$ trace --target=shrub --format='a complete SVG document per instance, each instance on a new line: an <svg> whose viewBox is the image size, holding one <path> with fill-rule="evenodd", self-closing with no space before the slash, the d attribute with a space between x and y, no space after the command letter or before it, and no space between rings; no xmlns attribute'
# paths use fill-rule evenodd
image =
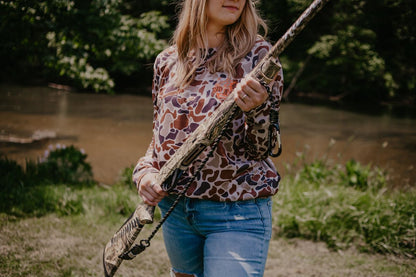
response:
<svg viewBox="0 0 416 277"><path fill-rule="evenodd" d="M37 164L39 175L43 176L43 178L51 183L61 183L69 185L72 184L90 184L93 180L93 175L91 165L86 161L87 155L73 146L58 148L49 152L44 160Z"/></svg>
<svg viewBox="0 0 416 277"><path fill-rule="evenodd" d="M26 161L26 165L25 169L15 161L10 160L4 157L0 158L0 211L17 216L33 215L38 216L43 215L49 212L55 212L63 215L80 213L83 209L82 203L83 201L82 195L73 194L77 187L90 186L94 184L91 166L86 161L87 155L73 146L68 147L58 148L48 152L44 159L38 162Z"/></svg>
<svg viewBox="0 0 416 277"><path fill-rule="evenodd" d="M64 1L60 0L34 1L15 0L11 1L0 1L0 14L4 19L0 25L0 35L7 38L0 47L0 64L4 66L5 70L0 76L4 78L18 76L23 79L37 77L65 83L80 89L86 89L95 91L113 93L116 86L116 78L125 79L133 75L143 76L147 69L144 65L148 64L159 52L167 46L167 42L162 38L162 34L169 26L167 22L168 18L155 11L143 13L138 17L124 14L120 11L126 3L118 0L98 0L88 1L78 0Z"/></svg>
<svg viewBox="0 0 416 277"><path fill-rule="evenodd" d="M281 187L276 203L278 212L275 219L277 235L289 237L299 237L326 242L328 246L334 249L343 249L354 245L363 251L398 254L416 258L416 229L414 212L416 208L416 189L411 189L404 191L387 189L386 173L377 168L362 166L352 160L346 163L345 167L340 165L331 166L327 163L315 161L307 165L283 179ZM319 186L315 183L319 180Z"/></svg>

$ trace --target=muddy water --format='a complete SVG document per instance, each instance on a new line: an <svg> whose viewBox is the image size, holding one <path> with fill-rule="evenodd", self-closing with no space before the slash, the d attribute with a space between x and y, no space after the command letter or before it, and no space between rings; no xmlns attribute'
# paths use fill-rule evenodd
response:
<svg viewBox="0 0 416 277"><path fill-rule="evenodd" d="M46 87L26 87L1 85L0 90L0 152L10 158L23 163L26 159L36 159L42 156L48 147L59 145L74 145L88 153L88 161L92 163L95 179L103 183L111 184L117 179L122 169L135 163L140 156L144 154L151 138L152 116L152 102L150 97L125 95L112 96L108 95L82 94L58 90ZM281 114L281 121L283 148L282 156L274 160L283 176L285 172L284 164L293 163L302 152L310 160L327 156L330 161L343 161L354 158L363 164L370 164L387 169L391 176L393 185L415 185L416 181L415 167L416 163L416 119L400 119L387 116L370 116L322 107L283 103ZM28 142L34 133L44 135L41 139ZM5 142L9 138L18 142Z"/></svg>

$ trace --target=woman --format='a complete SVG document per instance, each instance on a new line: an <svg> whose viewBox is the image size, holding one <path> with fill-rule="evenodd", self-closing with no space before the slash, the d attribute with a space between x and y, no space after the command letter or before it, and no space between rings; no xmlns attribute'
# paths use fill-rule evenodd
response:
<svg viewBox="0 0 416 277"><path fill-rule="evenodd" d="M133 174L133 179L144 202L154 206L158 205L164 215L188 180L197 173L197 177L163 226L163 234L166 247L172 265L171 276L235 277L263 275L271 232L271 197L277 192L280 178L271 160L267 158L269 115L270 109L278 107L283 85L282 71L268 89L252 78L242 79L270 49L270 45L258 33L259 26L266 30L266 26L257 13L252 0L183 0L179 21L171 46L159 54L155 62L152 94L154 106L153 139L145 155L139 160ZM197 167L211 149L208 147L179 179L174 189L168 193L153 183L159 170L206 117L208 117L235 88L235 102L242 111L232 122L209 160L201 172L196 172ZM272 92L270 98L268 90Z"/></svg>

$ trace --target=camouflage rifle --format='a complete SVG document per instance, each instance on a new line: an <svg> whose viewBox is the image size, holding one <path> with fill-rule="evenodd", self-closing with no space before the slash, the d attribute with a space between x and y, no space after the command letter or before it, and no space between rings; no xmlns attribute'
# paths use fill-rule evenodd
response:
<svg viewBox="0 0 416 277"><path fill-rule="evenodd" d="M237 106L234 101L235 89L214 112L211 116L204 121L188 138L185 142L164 165L157 176L155 183L160 185L165 191L169 191L175 184L176 180L207 147L214 144L216 140L220 137L223 130L231 119L235 116ZM147 240L142 240L140 245L132 246L138 235L145 224L149 224L153 222L153 216L155 207L144 204L139 204L136 209L106 245L103 254L103 263L105 276L114 276L122 261L131 259L150 245L150 240L163 222L163 218L157 228ZM283 51L304 28L309 21L316 15L329 0L314 0L312 3L301 15L248 75L255 78L264 85L267 85L274 81L281 68L279 64L276 62L277 58ZM281 148L280 137L278 141L279 153ZM277 129L278 137L281 131Z"/></svg>

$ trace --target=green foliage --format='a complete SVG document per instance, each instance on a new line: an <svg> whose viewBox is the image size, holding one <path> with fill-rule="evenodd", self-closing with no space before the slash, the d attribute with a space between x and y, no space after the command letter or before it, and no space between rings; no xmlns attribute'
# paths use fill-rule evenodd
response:
<svg viewBox="0 0 416 277"><path fill-rule="evenodd" d="M340 164L332 165L326 160L316 160L307 164L303 156L303 163L298 170L292 170L298 166L291 167L282 182L280 191L275 202L277 212L273 213L276 236L297 237L326 242L328 246L334 249L344 249L354 245L362 251L403 255L412 258L416 257L416 226L415 222L416 196L416 189L400 190L388 188L388 181L386 173L377 168L361 165L353 160ZM1 183L0 192L0 213L16 216L40 216L53 212L59 215L73 215L81 213L96 218L101 218L118 223L121 217L127 217L133 211L140 200L131 178L133 167L124 168L118 183L110 187L57 184L50 183L51 177L40 178L33 172L28 178L27 172L15 162L2 158L0 162ZM68 160L83 160L81 153L74 154L74 158L67 158L64 153L56 150L57 154L47 155L52 163L72 167ZM35 172L36 163L30 163L31 171ZM160 219L160 213L155 216Z"/></svg>
<svg viewBox="0 0 416 277"><path fill-rule="evenodd" d="M134 165L132 165L132 166L124 168L121 173L118 183L123 186L125 186L133 189L136 190L136 186L132 179L134 169Z"/></svg>
<svg viewBox="0 0 416 277"><path fill-rule="evenodd" d="M369 166L362 168L359 163L354 160L351 160L346 163L346 171L345 175L341 174L341 176L344 182L349 185L355 187L359 189L364 190L368 188L368 177L370 172L370 168Z"/></svg>
<svg viewBox="0 0 416 277"><path fill-rule="evenodd" d="M127 187L122 184L116 184L107 189L106 194L97 195L97 197L90 195L92 199L96 198L96 200L90 202L90 206L96 205L101 202L101 209L105 210L105 215L121 215L127 218L135 209L140 200L140 198L135 188Z"/></svg>
<svg viewBox="0 0 416 277"><path fill-rule="evenodd" d="M345 165L345 172L341 171L339 176L342 183L363 191L370 189L379 189L385 187L387 183L386 173L380 169L376 167L372 168L370 165L364 166L358 162L354 160L348 160Z"/></svg>
<svg viewBox="0 0 416 277"><path fill-rule="evenodd" d="M28 79L41 79L68 84L77 88L98 91L114 92L126 86L150 85L152 72L150 65L156 56L167 44L166 40L170 37L176 24L176 2L169 1L95 0L91 1L73 0L69 1L57 0L29 1L28 0L0 1L0 36L4 39L0 45L0 78L4 80L18 79L22 82ZM322 98L357 103L402 102L411 107L416 98L416 69L414 61L416 57L416 16L416 2L409 0L340 0L330 2L307 26L282 55L286 84L290 82L301 67L308 61L292 92L293 97L304 92L318 93ZM296 0L269 0L258 2L257 6L267 19L270 27L269 38L276 42L312 1Z"/></svg>
<svg viewBox="0 0 416 277"><path fill-rule="evenodd" d="M314 92L324 96L328 99L342 100L355 103L369 102L374 103L398 101L411 105L415 101L416 73L415 61L416 25L415 17L411 15L416 11L416 2L407 0L341 0L329 2L325 8L315 17L282 55L285 60L283 64L287 83L289 82L311 54L312 59L308 62L293 91L294 96L299 92ZM296 19L311 1L292 0L261 1L261 8L272 25L271 38L276 41Z"/></svg>
<svg viewBox="0 0 416 277"><path fill-rule="evenodd" d="M299 174L301 178L309 182L318 186L319 186L320 182L325 179L329 177L333 172L325 166L325 161L321 160L317 160L309 164L305 164Z"/></svg>
<svg viewBox="0 0 416 277"><path fill-rule="evenodd" d="M117 13L113 2L112 6L94 7L96 18L84 20L96 22L97 26L90 25L90 31L94 36L79 35L80 31L71 26L65 30L61 29L47 33L48 46L56 51L56 57L50 57L48 65L62 75L79 82L83 88L92 88L96 91L104 91L111 92L115 84L110 75L122 75L129 76L144 69L142 64L150 60L166 47L166 41L157 38L156 34L161 32L168 27L166 19L157 12L143 13L139 19ZM79 17L80 11L74 10L74 17ZM101 10L108 10L114 12L102 14ZM102 22L106 19L104 26L107 26L107 30L103 30ZM90 12L89 17L94 16ZM98 65L95 67L91 64Z"/></svg>
<svg viewBox="0 0 416 277"><path fill-rule="evenodd" d="M76 184L87 184L93 180L93 177L91 165L86 161L87 155L73 146L58 148L51 151L42 162L37 164L39 175L46 176L50 183ZM25 173L29 173L27 169Z"/></svg>
<svg viewBox="0 0 416 277"><path fill-rule="evenodd" d="M155 11L144 13L138 18L120 13L121 0L70 1L52 0L29 3L21 0L6 2L0 1L0 10L7 12L7 24L0 25L0 33L6 37L11 37L11 43L16 50L21 52L30 51L22 57L36 60L35 66L49 69L49 75L53 78L83 89L91 89L97 92L113 92L115 87L115 78L137 74L145 70L143 65L151 60L167 45L165 40L158 37L168 26L166 17ZM28 30L22 34L14 34L15 30L9 29L7 25L16 25L23 30ZM8 57L9 50L0 48L0 56ZM19 49L28 45L28 49ZM22 59L16 56L16 60Z"/></svg>
<svg viewBox="0 0 416 277"><path fill-rule="evenodd" d="M392 96L397 87L391 77L391 73L385 71L385 61L377 52L375 48L375 42L376 34L371 30L360 27L349 25L338 31L333 35L324 35L308 50L308 54L323 61L324 66L321 72L326 74L326 83L332 83L334 87L333 92L337 94L352 94L361 93L365 90L368 96L382 96L377 92L388 90ZM337 82L340 86L335 90ZM322 87L318 90L323 90L326 88Z"/></svg>
<svg viewBox="0 0 416 277"><path fill-rule="evenodd" d="M78 195L73 193L78 187L94 185L91 166L86 161L87 155L78 150L74 146L64 148L60 148L50 151L46 156L44 160L39 162L27 161L25 169L14 161L4 158L0 158L0 212L3 212L18 216L33 215L38 216L43 215L49 212L55 212L63 215L80 213L83 209L82 203L83 199L83 195Z"/></svg>
<svg viewBox="0 0 416 277"><path fill-rule="evenodd" d="M36 216L42 216L52 212L61 215L73 215L84 213L106 216L112 215L119 220L119 216L129 216L136 207L139 199L136 189L131 179L133 167L129 167L124 169L118 183L109 187L97 187L92 177L92 170L90 164L86 162L87 155L73 146L65 147L58 146L55 150L51 147L45 152L45 156L37 162L27 161L24 168L15 161L2 157L0 161L0 212L19 217Z"/></svg>
<svg viewBox="0 0 416 277"><path fill-rule="evenodd" d="M5 199L1 197L4 204L8 204L7 208L2 205L0 210L11 215L22 217L27 216L41 216L52 212L62 216L69 215L74 215L83 212L83 196L74 193L75 189L62 185L43 185L39 186L25 187L24 190L10 192L9 197L12 196L12 199Z"/></svg>
<svg viewBox="0 0 416 277"><path fill-rule="evenodd" d="M276 235L290 237L301 237L326 242L332 249L344 249L354 245L363 251L383 253L390 253L412 257L416 257L416 247L415 243L416 231L414 212L416 208L416 190L412 189L405 191L387 189L386 173L376 168L361 165L352 160L343 165L330 166L327 162L315 161L290 174L284 178L276 203L278 212L275 219L275 223L278 231Z"/></svg>

